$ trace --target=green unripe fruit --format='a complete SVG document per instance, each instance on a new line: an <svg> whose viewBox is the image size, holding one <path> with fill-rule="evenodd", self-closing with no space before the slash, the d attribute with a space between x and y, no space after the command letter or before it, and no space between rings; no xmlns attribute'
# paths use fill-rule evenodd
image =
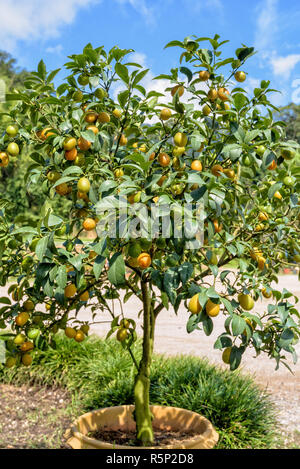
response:
<svg viewBox="0 0 300 469"><path fill-rule="evenodd" d="M146 251L150 249L152 245L152 241L145 238L142 238L140 241L140 245L143 251Z"/></svg>
<svg viewBox="0 0 300 469"><path fill-rule="evenodd" d="M141 254L142 250L141 246L138 241L134 243L129 246L128 253L128 255L133 258L136 258Z"/></svg>
<svg viewBox="0 0 300 469"><path fill-rule="evenodd" d="M15 345L21 345L25 342L26 338L27 337L23 334L19 333L14 339L13 341Z"/></svg>
<svg viewBox="0 0 300 469"><path fill-rule="evenodd" d="M39 329L32 328L34 329L30 329L27 333L28 338L32 340L36 339L40 332Z"/></svg>
<svg viewBox="0 0 300 469"><path fill-rule="evenodd" d="M18 144L14 142L11 142L7 147L7 151L11 156L15 156L19 155L20 150Z"/></svg>
<svg viewBox="0 0 300 469"><path fill-rule="evenodd" d="M89 76L85 75L86 74L81 74L81 76L80 74L77 80L78 82L81 86L86 86L89 82Z"/></svg>
<svg viewBox="0 0 300 469"><path fill-rule="evenodd" d="M260 146L256 147L256 153L260 156L262 157L264 154L266 150L266 147L262 145L258 145Z"/></svg>
<svg viewBox="0 0 300 469"><path fill-rule="evenodd" d="M17 135L18 131L18 127L15 125L9 125L6 129L6 133L11 137L15 137Z"/></svg>
<svg viewBox="0 0 300 469"><path fill-rule="evenodd" d="M105 90L101 88L97 88L94 93L96 97L100 100L104 99L107 95L107 94Z"/></svg>
<svg viewBox="0 0 300 469"><path fill-rule="evenodd" d="M83 98L83 94L82 91L77 90L77 91L74 92L72 98L73 96L73 100L76 102L81 102Z"/></svg>
<svg viewBox="0 0 300 469"><path fill-rule="evenodd" d="M286 176L283 180L283 182L286 186L291 187L293 186L295 182L294 178L290 176Z"/></svg>

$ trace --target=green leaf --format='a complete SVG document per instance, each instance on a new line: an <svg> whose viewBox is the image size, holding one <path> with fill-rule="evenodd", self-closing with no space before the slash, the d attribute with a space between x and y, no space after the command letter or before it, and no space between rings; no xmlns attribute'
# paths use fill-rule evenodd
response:
<svg viewBox="0 0 300 469"><path fill-rule="evenodd" d="M233 314L233 317L231 325L232 329L232 332L234 336L238 336L238 335L242 334L246 327L246 323L244 319L239 316L235 314Z"/></svg>
<svg viewBox="0 0 300 469"><path fill-rule="evenodd" d="M118 62L115 66L115 70L118 76L127 84L129 83L129 79L128 70L126 66Z"/></svg>
<svg viewBox="0 0 300 469"><path fill-rule="evenodd" d="M234 102L235 108L239 111L245 104L247 100L247 99L244 94L240 93L236 93L234 96Z"/></svg>
<svg viewBox="0 0 300 469"><path fill-rule="evenodd" d="M93 270L96 280L98 280L100 276L102 271L105 264L106 258L101 255L98 255L94 261Z"/></svg>
<svg viewBox="0 0 300 469"><path fill-rule="evenodd" d="M56 282L58 286L62 289L64 289L67 284L67 272L64 264L58 267L57 273Z"/></svg>
<svg viewBox="0 0 300 469"><path fill-rule="evenodd" d="M272 199L275 193L282 187L282 184L283 183L279 182L274 184L269 188L268 194L268 198L271 199Z"/></svg>
<svg viewBox="0 0 300 469"><path fill-rule="evenodd" d="M112 257L109 262L109 266L108 277L109 281L114 285L121 285L125 283L125 264L122 253L115 253Z"/></svg>
<svg viewBox="0 0 300 469"><path fill-rule="evenodd" d="M179 68L179 71L184 74L188 78L188 82L190 82L193 78L193 74L191 70L188 68L183 66Z"/></svg>
<svg viewBox="0 0 300 469"><path fill-rule="evenodd" d="M35 251L36 255L40 262L43 258L44 257L46 252L49 239L49 238L47 235L39 240L36 246Z"/></svg>
<svg viewBox="0 0 300 469"><path fill-rule="evenodd" d="M182 42L177 40L173 40L168 43L167 44L164 48L165 49L171 47L181 47L183 48L184 46Z"/></svg>

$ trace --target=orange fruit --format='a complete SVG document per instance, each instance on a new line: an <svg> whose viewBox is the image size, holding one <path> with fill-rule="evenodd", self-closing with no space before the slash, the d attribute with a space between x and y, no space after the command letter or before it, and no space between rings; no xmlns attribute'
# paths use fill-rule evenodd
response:
<svg viewBox="0 0 300 469"><path fill-rule="evenodd" d="M220 311L220 305L218 304L216 304L209 299L206 304L206 307L205 307L207 315L211 317L214 317L218 315Z"/></svg>
<svg viewBox="0 0 300 469"><path fill-rule="evenodd" d="M269 170L275 170L277 167L277 163L274 159L272 162L268 167Z"/></svg>
<svg viewBox="0 0 300 469"><path fill-rule="evenodd" d="M202 171L202 164L200 160L196 160L192 161L191 165L191 169L197 171Z"/></svg>
<svg viewBox="0 0 300 469"><path fill-rule="evenodd" d="M97 127L93 125L90 126L89 127L88 125L87 130L91 130L95 135L99 133L99 131L98 127Z"/></svg>
<svg viewBox="0 0 300 469"><path fill-rule="evenodd" d="M210 114L211 110L211 108L206 104L205 104L202 109L203 114L206 116L208 116Z"/></svg>
<svg viewBox="0 0 300 469"><path fill-rule="evenodd" d="M98 116L98 114L96 112L92 111L88 111L86 115L85 116L85 121L88 123L93 123L97 120Z"/></svg>
<svg viewBox="0 0 300 469"><path fill-rule="evenodd" d="M240 82L244 82L246 78L246 76L245 72L241 71L237 71L234 76L236 80L236 81Z"/></svg>
<svg viewBox="0 0 300 469"><path fill-rule="evenodd" d="M268 299L269 298L273 297L272 296L272 292L270 291L269 293L265 287L261 290L263 296Z"/></svg>
<svg viewBox="0 0 300 469"><path fill-rule="evenodd" d="M76 147L77 142L75 138L73 137L67 137L64 141L63 146L65 151L69 151Z"/></svg>
<svg viewBox="0 0 300 469"><path fill-rule="evenodd" d="M220 87L217 93L219 98L223 101L227 101L229 98L230 93L229 92L227 89L222 87L221 89Z"/></svg>
<svg viewBox="0 0 300 469"><path fill-rule="evenodd" d="M31 311L33 310L35 305L34 304L32 300L29 299L27 300L23 303L23 307L25 310L26 311Z"/></svg>
<svg viewBox="0 0 300 469"><path fill-rule="evenodd" d="M228 348L225 348L222 354L222 359L224 363L229 364L230 362L230 357L232 348L230 347L226 347Z"/></svg>
<svg viewBox="0 0 300 469"><path fill-rule="evenodd" d="M9 163L9 157L6 152L0 152L0 167L7 167Z"/></svg>
<svg viewBox="0 0 300 469"><path fill-rule="evenodd" d="M90 218L86 218L83 223L83 228L87 231L91 231L95 229L96 227L96 221L94 219Z"/></svg>
<svg viewBox="0 0 300 469"><path fill-rule="evenodd" d="M112 111L112 113L115 117L119 119L122 115L122 111L120 109L116 108Z"/></svg>
<svg viewBox="0 0 300 469"><path fill-rule="evenodd" d="M228 169L224 169L224 171L223 171L226 176L230 179L233 180L235 177L235 171L232 169L226 168Z"/></svg>
<svg viewBox="0 0 300 469"><path fill-rule="evenodd" d="M51 132L51 127L48 127L44 129L40 132L40 137L44 142L50 135L54 135L54 132Z"/></svg>
<svg viewBox="0 0 300 469"><path fill-rule="evenodd" d="M223 171L223 167L219 164L215 164L211 169L212 174L218 177Z"/></svg>
<svg viewBox="0 0 300 469"><path fill-rule="evenodd" d="M218 93L216 89L210 89L207 94L208 99L211 101L215 101L218 97Z"/></svg>
<svg viewBox="0 0 300 469"><path fill-rule="evenodd" d="M66 327L65 330L65 335L69 338L74 338L76 334L76 330L74 328L70 327Z"/></svg>
<svg viewBox="0 0 300 469"><path fill-rule="evenodd" d="M202 81L206 81L210 78L210 74L207 70L203 70L199 72L199 79Z"/></svg>
<svg viewBox="0 0 300 469"><path fill-rule="evenodd" d="M70 161L74 161L76 158L77 154L77 150L74 146L74 148L70 150L65 152L65 156L66 160Z"/></svg>
<svg viewBox="0 0 300 469"><path fill-rule="evenodd" d="M122 146L123 146L127 145L127 141L128 141L126 136L123 134L122 134L119 140L119 145Z"/></svg>
<svg viewBox="0 0 300 469"><path fill-rule="evenodd" d="M179 132L177 132L174 136L174 144L179 147L184 147L186 146L188 141L188 137L185 133Z"/></svg>
<svg viewBox="0 0 300 469"><path fill-rule="evenodd" d="M83 341L85 339L85 335L82 330L78 330L77 332L76 330L76 333L74 337L74 340L79 343Z"/></svg>
<svg viewBox="0 0 300 469"><path fill-rule="evenodd" d="M25 353L22 357L22 359L21 359L24 366L30 366L32 362L32 357L29 353Z"/></svg>
<svg viewBox="0 0 300 469"><path fill-rule="evenodd" d="M149 156L149 161L153 161L155 157L155 152L151 153L150 158Z"/></svg>
<svg viewBox="0 0 300 469"><path fill-rule="evenodd" d="M193 314L199 314L202 309L201 305L200 305L198 297L198 293L197 292L190 300L188 306L189 311Z"/></svg>
<svg viewBox="0 0 300 469"><path fill-rule="evenodd" d="M170 109L169 108L165 108L161 110L160 115L160 119L164 121L168 120L171 117L172 113Z"/></svg>
<svg viewBox="0 0 300 469"><path fill-rule="evenodd" d="M15 321L16 325L22 327L26 324L29 319L29 315L28 312L21 312L16 316Z"/></svg>
<svg viewBox="0 0 300 469"><path fill-rule="evenodd" d="M88 193L90 189L90 182L88 178L84 177L83 177L79 179L77 185L78 191L81 192Z"/></svg>
<svg viewBox="0 0 300 469"><path fill-rule="evenodd" d="M159 164L163 167L165 167L169 165L171 160L168 154L163 152L158 155L158 160Z"/></svg>
<svg viewBox="0 0 300 469"><path fill-rule="evenodd" d="M65 195L69 194L72 190L71 187L69 187L67 183L62 183L55 187L55 191L60 195Z"/></svg>
<svg viewBox="0 0 300 469"><path fill-rule="evenodd" d="M20 347L21 352L26 352L30 351L34 349L34 345L31 341L27 341L23 343Z"/></svg>
<svg viewBox="0 0 300 469"><path fill-rule="evenodd" d="M119 342L121 342L125 341L128 336L128 330L126 328L120 327L117 332L117 336L116 337Z"/></svg>
<svg viewBox="0 0 300 469"><path fill-rule="evenodd" d="M85 151L89 150L89 149L91 146L91 142L87 140L82 137L81 136L78 140L78 146L80 150Z"/></svg>
<svg viewBox="0 0 300 469"><path fill-rule="evenodd" d="M85 302L89 300L89 293L90 292L87 291L83 292L80 296L80 301L84 301Z"/></svg>
<svg viewBox="0 0 300 469"><path fill-rule="evenodd" d="M100 112L98 116L98 122L102 123L106 123L110 122L110 117L108 113L104 112Z"/></svg>
<svg viewBox="0 0 300 469"><path fill-rule="evenodd" d="M178 96L181 97L184 93L184 87L181 85L178 85L174 86L171 90L171 95L174 96L176 92L178 92Z"/></svg>
<svg viewBox="0 0 300 469"><path fill-rule="evenodd" d="M137 260L138 266L142 269L148 268L151 264L151 256L147 253L143 252L138 256Z"/></svg>
<svg viewBox="0 0 300 469"><path fill-rule="evenodd" d="M74 296L76 294L77 290L76 286L74 284L70 284L66 286L64 290L64 294L66 298L70 298Z"/></svg>
<svg viewBox="0 0 300 469"><path fill-rule="evenodd" d="M266 259L264 257L260 256L258 258L257 256L257 261L259 270L264 270L266 262Z"/></svg>
<svg viewBox="0 0 300 469"><path fill-rule="evenodd" d="M213 222L214 228L216 233L220 233L223 227L222 223L220 224L218 220L213 220Z"/></svg>

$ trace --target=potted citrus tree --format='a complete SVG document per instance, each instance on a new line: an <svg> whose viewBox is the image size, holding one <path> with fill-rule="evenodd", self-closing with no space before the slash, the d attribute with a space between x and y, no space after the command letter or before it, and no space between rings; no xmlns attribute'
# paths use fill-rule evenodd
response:
<svg viewBox="0 0 300 469"><path fill-rule="evenodd" d="M90 415L77 423L70 440L75 447L91 444L91 438L81 436L103 425L131 422L136 430L136 445L146 447L154 445L153 426L180 425L200 434L200 447L212 447L218 439L209 422L174 410L151 407L149 400L150 376L156 320L162 310L171 306L176 312L183 303L187 312L187 332L202 329L207 336L211 334L216 316L223 314L225 329L214 344L232 371L238 367L247 348L252 347L258 355L263 352L280 364L289 352L296 361L294 345L299 335L299 316L292 293L271 288L282 266L299 263L299 176L291 164L299 146L285 138L283 123L273 118L274 105L269 101L270 83L264 80L251 94L242 84L247 79L244 64L254 53L253 48L244 46L236 50L235 57L221 58L221 50L223 43L217 34L213 39L192 37L170 42L166 47L179 47L181 52L179 67L157 77L167 82L165 94L143 88L143 79L147 73L139 64L130 62L130 51L114 47L109 52L88 44L80 54L70 56L65 66L70 74L55 87L53 81L59 70L48 73L43 60L26 80L24 89L8 94L7 99L16 103L9 113L10 123L0 140L2 168L16 161L26 152L32 161L26 176L26 184L39 183L46 197L38 223L8 225L5 219L5 206L13 201L1 200L1 285L9 284L8 297L0 300L4 306L0 309L1 327L10 327L6 366L31 365L35 348L51 346L54 334L61 328L69 338L79 342L84 340L97 314L107 311L113 316L109 336L113 334L131 356L136 370L134 389L134 406ZM132 345L137 338L135 321L127 314L116 315L112 305L117 299L124 303L134 294L141 302L142 342L141 360L134 356ZM52 211L53 198L64 198L72 203L68 219ZM89 305L91 312L90 324L79 320L76 314ZM263 314L258 314L254 304L263 297L271 299ZM181 227L179 221L183 213L188 215ZM208 40L209 48L201 48L203 40ZM149 228L149 215L151 228L156 223L155 235Z"/></svg>

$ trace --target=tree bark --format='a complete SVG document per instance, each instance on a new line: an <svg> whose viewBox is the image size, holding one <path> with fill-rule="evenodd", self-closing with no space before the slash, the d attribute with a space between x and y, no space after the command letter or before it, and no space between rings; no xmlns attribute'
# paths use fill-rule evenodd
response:
<svg viewBox="0 0 300 469"><path fill-rule="evenodd" d="M141 279L141 285L143 301L143 346L142 357L139 365L139 369L135 379L134 389L135 411L135 418L138 444L142 446L150 446L153 442L152 415L150 409L150 399L149 395L150 391L150 371L153 351L154 331L155 321L153 309L151 302L150 292L147 283Z"/></svg>

